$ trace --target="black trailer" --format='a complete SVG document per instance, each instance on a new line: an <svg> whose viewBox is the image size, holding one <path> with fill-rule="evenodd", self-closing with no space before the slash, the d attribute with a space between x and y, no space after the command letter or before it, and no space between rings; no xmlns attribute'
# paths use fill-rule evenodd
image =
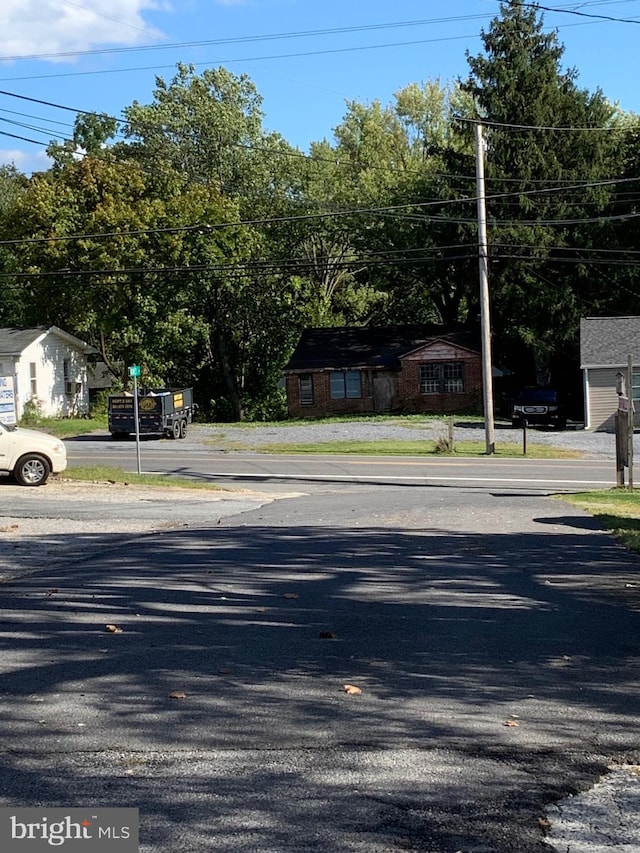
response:
<svg viewBox="0 0 640 853"><path fill-rule="evenodd" d="M173 439L185 438L188 424L193 420L193 397L191 388L180 389L148 389L137 396L138 412L139 434L155 434ZM134 402L134 396L130 394L110 395L108 401L108 428L114 438L123 438L136 433Z"/></svg>

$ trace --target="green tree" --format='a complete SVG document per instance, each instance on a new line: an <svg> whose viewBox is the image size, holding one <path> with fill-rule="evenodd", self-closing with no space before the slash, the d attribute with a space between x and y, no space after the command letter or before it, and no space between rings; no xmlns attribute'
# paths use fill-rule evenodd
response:
<svg viewBox="0 0 640 853"><path fill-rule="evenodd" d="M0 286L0 325L5 326L22 325L26 308L22 299L20 290L10 285L5 276L6 272L13 268L13 245L11 241L11 233L7 222L9 212L28 184L28 179L13 165L2 165L0 169L0 275L2 275L2 286Z"/></svg>
<svg viewBox="0 0 640 853"><path fill-rule="evenodd" d="M72 138L61 143L51 142L47 149L47 154L54 162L59 167L81 158L85 155L103 158L107 156L109 140L113 138L118 129L119 122L114 118L106 114L82 113L77 115L74 125L74 132Z"/></svg>
<svg viewBox="0 0 640 853"><path fill-rule="evenodd" d="M341 261L348 253L355 259L349 267L327 266L324 277L337 284L332 297L336 302L347 287L360 308L359 320L382 322L437 322L449 324L469 320L470 281L477 290L477 272L464 247L474 236L468 220L469 201L460 201L460 176L473 172L470 142L456 133L454 116L469 111L470 98L457 87L433 81L423 85L413 84L397 92L392 105L349 103L344 120L335 131L335 146L325 142L313 145L308 197L315 198L328 209L360 208L362 212L323 221L323 243L343 249L332 254ZM474 197L474 188L465 183L462 198Z"/></svg>
<svg viewBox="0 0 640 853"><path fill-rule="evenodd" d="M238 205L208 184L186 184L181 175L165 176L162 195L138 164L84 157L35 176L12 207L7 223L16 244L12 257L13 287L19 288L29 309L25 318L28 323L56 323L98 347L105 362L126 383L126 365L141 363L145 384L195 384L206 408L211 400L226 400L227 415L242 420L246 407L271 395L298 326L295 282L262 265L263 236L258 230L238 224Z"/></svg>
<svg viewBox="0 0 640 853"><path fill-rule="evenodd" d="M470 74L462 87L475 101L478 119L486 125L488 214L490 233L490 271L496 340L506 344L506 353L521 364L529 354L532 369L542 378L557 366L576 365L579 319L597 304L593 273L576 248L586 246L595 232L588 223L606 213L612 189L602 183L616 170L615 135L610 132L616 122L616 111L599 90L592 94L578 87L576 69L563 70L561 62L564 50L555 32L545 32L543 18L536 7L518 0L501 3L501 13L482 34L484 54L468 57Z"/></svg>
<svg viewBox="0 0 640 853"><path fill-rule="evenodd" d="M134 158L150 172L167 168L182 175L190 183L212 184L224 196L234 199L239 206L241 217L273 216L273 205L290 198L296 169L293 150L278 133L267 132L263 127L262 99L247 75L235 76L225 68L207 69L198 76L191 65L178 64L175 77L169 82L158 76L151 104L133 103L124 110L126 142L115 145L116 154L126 159Z"/></svg>

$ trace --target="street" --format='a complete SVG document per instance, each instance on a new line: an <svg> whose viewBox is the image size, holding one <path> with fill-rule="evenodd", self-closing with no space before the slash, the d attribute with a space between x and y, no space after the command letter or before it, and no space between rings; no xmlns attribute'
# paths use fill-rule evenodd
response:
<svg viewBox="0 0 640 853"><path fill-rule="evenodd" d="M79 554L72 534L57 534L58 557L0 587L3 674L0 680L1 805L132 806L140 808L142 853L222 851L380 853L401 849L437 853L541 853L548 850L543 833L548 805L593 783L613 760L638 761L637 667L640 654L640 562L598 529L593 519L552 495L555 486L526 482L462 486L367 482L360 481L286 482L289 496L275 490L271 498L228 495L230 512L149 492L147 498L108 503L114 521L153 520L153 533L104 533L88 540ZM63 485L28 491L3 484L4 518L82 519L107 507L94 486L95 499L65 501ZM195 469L187 453L184 468Z"/></svg>
<svg viewBox="0 0 640 853"><path fill-rule="evenodd" d="M395 457L306 454L264 454L253 452L225 452L196 438L182 442L143 439L140 444L141 471L148 473L165 473L226 485L290 491L293 483L304 484L305 489L314 490L331 484L370 483L413 486L440 485L487 488L525 489L540 492L586 490L592 488L607 488L615 485L615 466L613 461L593 458L562 459L444 456ZM135 440L115 441L107 434L80 437L66 442L70 465L115 465L133 473L137 470Z"/></svg>

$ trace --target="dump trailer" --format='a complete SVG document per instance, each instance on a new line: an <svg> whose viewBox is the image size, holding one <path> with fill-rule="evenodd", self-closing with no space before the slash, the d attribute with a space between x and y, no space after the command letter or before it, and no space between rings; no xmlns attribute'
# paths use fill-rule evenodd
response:
<svg viewBox="0 0 640 853"><path fill-rule="evenodd" d="M139 434L155 434L173 439L182 439L186 437L187 425L192 422L193 411L192 388L181 388L179 389L147 389L137 397L138 408ZM108 428L114 438L123 438L136 433L134 401L134 396L130 394L110 395L108 401Z"/></svg>

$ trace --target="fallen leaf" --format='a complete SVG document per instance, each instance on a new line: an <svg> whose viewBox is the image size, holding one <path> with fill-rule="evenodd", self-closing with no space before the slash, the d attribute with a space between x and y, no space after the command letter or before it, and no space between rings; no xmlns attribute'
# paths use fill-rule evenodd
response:
<svg viewBox="0 0 640 853"><path fill-rule="evenodd" d="M538 820L539 825L544 832L548 832L551 828L551 824L548 818L544 817L539 817Z"/></svg>
<svg viewBox="0 0 640 853"><path fill-rule="evenodd" d="M264 607L256 607L255 610L255 612L263 613L266 612L266 608Z"/></svg>
<svg viewBox="0 0 640 853"><path fill-rule="evenodd" d="M122 633L123 629L119 626L114 624L109 624L105 625L105 631L111 633Z"/></svg>
<svg viewBox="0 0 640 853"><path fill-rule="evenodd" d="M176 690L178 691L173 691L169 694L169 698L178 699L184 699L186 698L186 694L182 691Z"/></svg>
<svg viewBox="0 0 640 853"><path fill-rule="evenodd" d="M299 595L295 593L285 593L283 597L286 599L298 599Z"/></svg>
<svg viewBox="0 0 640 853"><path fill-rule="evenodd" d="M218 670L218 674L223 675L229 675L231 671L230 669L226 668L221 668Z"/></svg>
<svg viewBox="0 0 640 853"><path fill-rule="evenodd" d="M508 719L503 722L503 726L510 727L519 727L520 723L517 720L513 719Z"/></svg>
<svg viewBox="0 0 640 853"><path fill-rule="evenodd" d="M319 637L323 639L337 639L337 635L330 631L322 631L319 633Z"/></svg>
<svg viewBox="0 0 640 853"><path fill-rule="evenodd" d="M49 590L48 588L46 595L49 596L50 596L59 592L59 589L57 588L50 588Z"/></svg>
<svg viewBox="0 0 640 853"><path fill-rule="evenodd" d="M360 688L354 685L349 684L345 684L343 687L344 692L350 695L358 695L362 692Z"/></svg>

